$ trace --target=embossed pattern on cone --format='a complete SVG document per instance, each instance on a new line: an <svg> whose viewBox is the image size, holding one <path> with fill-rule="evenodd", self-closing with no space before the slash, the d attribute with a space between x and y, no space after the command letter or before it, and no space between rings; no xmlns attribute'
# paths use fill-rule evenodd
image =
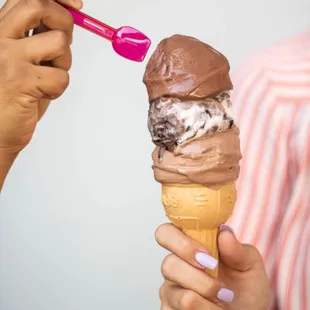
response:
<svg viewBox="0 0 310 310"><path fill-rule="evenodd" d="M180 229L189 237L197 241L208 250L210 255L218 260L218 250L217 245L218 227L227 221L231 215L237 198L235 183L231 183L217 190L213 190L201 185L191 184L162 184L162 202L165 208L166 214L169 219L174 225ZM218 269L213 270L205 270L216 279L218 275Z"/></svg>

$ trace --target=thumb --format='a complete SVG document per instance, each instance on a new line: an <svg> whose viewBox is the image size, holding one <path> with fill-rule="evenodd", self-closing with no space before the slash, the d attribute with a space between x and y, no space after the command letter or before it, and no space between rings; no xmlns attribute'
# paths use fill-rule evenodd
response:
<svg viewBox="0 0 310 310"><path fill-rule="evenodd" d="M235 236L232 230L229 226L225 225L221 225L220 232L218 239L218 243L220 259L221 263L232 269L244 272L254 268L257 265L263 264L262 258L258 250L254 246L240 243Z"/></svg>

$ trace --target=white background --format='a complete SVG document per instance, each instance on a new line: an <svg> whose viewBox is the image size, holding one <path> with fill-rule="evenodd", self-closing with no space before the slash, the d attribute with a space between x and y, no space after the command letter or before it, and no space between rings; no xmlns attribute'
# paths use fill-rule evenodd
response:
<svg viewBox="0 0 310 310"><path fill-rule="evenodd" d="M146 125L148 105L146 91L141 81L145 65L129 62L116 55L107 41L80 29L75 29L74 63L71 73L71 85L64 96L52 104L48 113L39 126L31 144L19 157L10 174L3 192L0 211L0 310L159 310L158 289L161 283L160 265L165 253L156 244L153 237L156 227L166 219L160 201L160 187L153 179L151 164L152 147ZM308 0L168 0L117 0L103 1L88 0L85 4L84 11L114 26L131 25L145 32L153 41L152 52L160 40L175 33L181 33L195 36L209 43L226 55L234 68L248 55L264 47L272 45L280 40L310 28L310 4Z"/></svg>

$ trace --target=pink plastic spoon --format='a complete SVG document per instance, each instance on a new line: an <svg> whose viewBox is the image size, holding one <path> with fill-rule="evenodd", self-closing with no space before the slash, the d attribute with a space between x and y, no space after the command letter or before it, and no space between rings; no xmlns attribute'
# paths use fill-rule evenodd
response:
<svg viewBox="0 0 310 310"><path fill-rule="evenodd" d="M143 61L148 51L151 44L151 40L141 32L131 27L127 26L120 27L119 29L115 29L81 12L71 8L66 7L67 10L72 14L75 24L106 39L112 42L112 46L116 53L123 57L133 61L139 62Z"/></svg>

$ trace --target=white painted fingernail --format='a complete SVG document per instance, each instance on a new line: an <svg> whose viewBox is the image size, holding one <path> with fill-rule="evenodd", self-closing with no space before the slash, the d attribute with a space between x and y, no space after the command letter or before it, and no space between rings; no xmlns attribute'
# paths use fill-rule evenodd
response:
<svg viewBox="0 0 310 310"><path fill-rule="evenodd" d="M201 252L197 252L195 257L197 262L201 265L210 270L214 270L217 266L219 261L209 255L205 253Z"/></svg>
<svg viewBox="0 0 310 310"><path fill-rule="evenodd" d="M220 289L217 295L217 298L222 301L227 302L228 302L228 303L233 301L234 297L234 292L226 288L221 288L223 289Z"/></svg>

